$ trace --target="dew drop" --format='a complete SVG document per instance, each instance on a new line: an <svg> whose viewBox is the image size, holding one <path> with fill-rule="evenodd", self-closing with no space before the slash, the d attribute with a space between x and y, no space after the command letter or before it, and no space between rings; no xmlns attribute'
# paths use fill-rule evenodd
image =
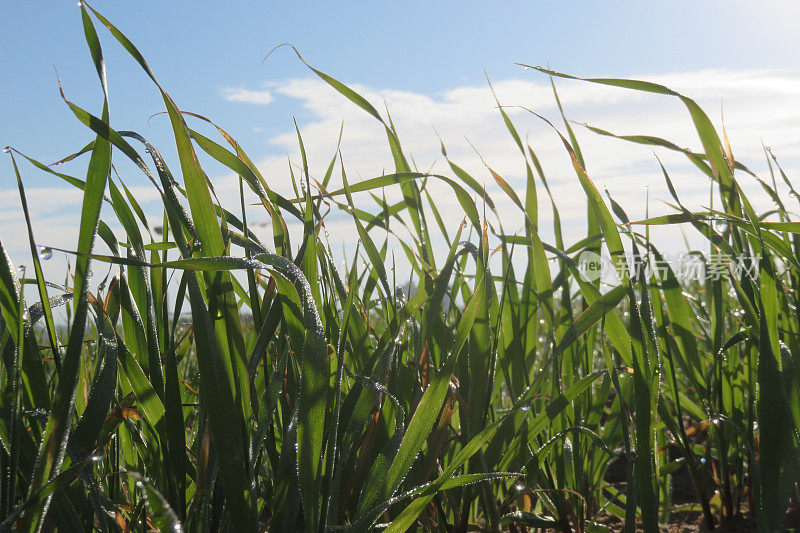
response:
<svg viewBox="0 0 800 533"><path fill-rule="evenodd" d="M542 317L539 321L540 326L541 325L544 325L545 323L545 321Z"/></svg>
<svg viewBox="0 0 800 533"><path fill-rule="evenodd" d="M78 7L82 7L83 5L84 4L80 1L76 3L77 8Z"/></svg>
<svg viewBox="0 0 800 533"><path fill-rule="evenodd" d="M542 337L538 337L538 342L542 343L544 340L544 338Z"/></svg>
<svg viewBox="0 0 800 533"><path fill-rule="evenodd" d="M5 146L7 147L4 147L3 152L6 153L10 153L10 151L11 151L9 146Z"/></svg>
<svg viewBox="0 0 800 533"><path fill-rule="evenodd" d="M527 66L522 67L525 69L523 70L530 70L531 67Z"/></svg>
<svg viewBox="0 0 800 533"><path fill-rule="evenodd" d="M91 461L94 462L98 462L102 460L104 456L100 455L95 455L91 457Z"/></svg>
<svg viewBox="0 0 800 533"><path fill-rule="evenodd" d="M521 406L520 409L525 412L530 411L531 407L529 404L525 404Z"/></svg>
<svg viewBox="0 0 800 533"><path fill-rule="evenodd" d="M39 257L43 260L48 260L52 258L53 252L52 248L50 247L45 246L41 246L39 250Z"/></svg>
<svg viewBox="0 0 800 533"><path fill-rule="evenodd" d="M26 272L26 268L25 265L19 265L17 271L18 269L18 277L22 278L24 277Z"/></svg>
<svg viewBox="0 0 800 533"><path fill-rule="evenodd" d="M527 487L527 485L524 477L521 476L516 479L514 487L519 492L523 492Z"/></svg>

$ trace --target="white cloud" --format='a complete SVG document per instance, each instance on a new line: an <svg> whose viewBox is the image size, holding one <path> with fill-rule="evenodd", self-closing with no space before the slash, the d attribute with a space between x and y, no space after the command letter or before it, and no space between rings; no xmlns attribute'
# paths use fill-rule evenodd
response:
<svg viewBox="0 0 800 533"><path fill-rule="evenodd" d="M491 166L518 188L524 184L524 161L504 126L487 86L455 88L435 97L404 91L356 86L352 87L382 110L385 101L407 155L412 155L421 170L437 162L434 170L445 171L434 127L442 137L452 159L470 171L479 182L493 182L489 173L483 168L465 137L477 148ZM800 129L800 71L794 70L704 71L639 77L663 83L697 99L719 128L720 105L725 109L725 124L736 158L755 168L764 168L761 140L776 149L790 167L797 163ZM369 177L393 166L381 125L319 79L290 80L276 88L277 93L296 99L314 118L300 125L312 169L322 173L331 157L342 121L344 125L342 152L349 173ZM621 134L648 134L662 137L698 151L701 147L688 113L678 99L587 83L558 80L559 95L569 118ZM515 106L525 106L550 118L563 131L548 80L531 76L534 80L507 80L494 82L495 91L522 135L536 151L553 187L567 187L558 202L571 200L566 190L580 191L556 134L537 118ZM591 176L598 185L608 185L613 195L644 194L644 185L650 185L652 198L664 182L650 148L592 134L580 126L575 126ZM675 172L687 172L686 188L707 190L707 182L680 156L659 153ZM286 157L269 157L260 162L269 176L286 175ZM294 131L274 136L270 141L293 154L297 151Z"/></svg>
<svg viewBox="0 0 800 533"><path fill-rule="evenodd" d="M488 85L455 87L435 95L353 84L352 88L372 102L385 118L388 108L407 157L421 169L453 176L441 154L438 131L451 159L488 189L497 206L504 229L511 233L524 227L518 210L497 185L471 146L524 197L525 167L523 158L504 125ZM800 167L800 69L777 70L716 70L636 76L666 85L698 101L721 132L720 108L724 108L725 126L736 158L764 177L769 178L761 143L772 147L791 179ZM300 106L306 112L300 125L312 177L321 180L335 151L340 128L344 124L341 151L350 182L394 171L383 125L319 79L294 79L266 86L271 90L227 89L222 96L228 100L262 104L272 102L273 94L285 97L288 117ZM517 106L525 106L553 121L554 126L565 132L547 77L529 70L516 79L492 81L495 91L524 141L530 144L540 160L559 209L567 245L585 236L586 200L558 136L544 122ZM568 117L619 134L642 134L659 136L696 151L702 148L685 106L676 98L575 81L557 80L559 95ZM601 191L606 188L634 220L673 211L664 201L671 201L652 148L594 134L580 126L574 125L590 176ZM278 155L264 155L257 163L271 188L288 196L293 196L286 152L295 166L299 164L296 133L289 129L268 139ZM691 209L709 205L709 181L681 155L657 148L684 203ZM45 207L39 227L54 226L60 204L79 202L79 195L29 187L29 195L38 195L36 205ZM464 216L450 188L441 181L430 180L428 188L448 227L453 229ZM333 213L325 220L333 252L348 250L358 237L346 216ZM8 214L16 202L0 200L0 232L8 249L25 249L24 228ZM230 208L238 213L238 178L231 175L212 176L217 196ZM551 205L537 179L540 227L544 241L553 242ZM653 229L652 236L658 247L683 250L682 230L674 227ZM770 201L749 175L738 175L758 211L770 209ZM254 224L270 222L260 207L250 207L247 219ZM39 240L73 242L72 231L62 225L56 238ZM267 244L272 242L268 225L256 229ZM399 201L399 192L396 187L385 190L388 200ZM369 195L360 192L355 200L370 205ZM338 187L341 180L337 166L332 186ZM435 220L429 215L429 227L437 233ZM375 239L385 235L376 230ZM295 232L300 225L289 224ZM691 240L692 229L685 230Z"/></svg>
<svg viewBox="0 0 800 533"><path fill-rule="evenodd" d="M222 95L225 100L258 105L267 105L273 102L274 98L270 91L266 90L251 90L240 88L226 88L222 90Z"/></svg>
<svg viewBox="0 0 800 533"><path fill-rule="evenodd" d="M412 92L353 85L355 89L385 115L387 107L408 158L413 158L419 169L452 175L442 158L436 131L441 135L451 159L489 189L507 232L523 227L521 214L497 186L469 143L523 196L525 184L525 162L506 129L487 85L459 87L433 96ZM800 69L784 70L715 70L638 76L668 86L698 101L721 132L720 108L724 109L725 126L736 158L763 176L768 176L761 141L774 149L790 173L800 166ZM313 117L300 124L313 178L321 178L335 149L340 127L344 122L342 152L349 179L368 178L394 169L382 125L319 79L294 79L278 85L274 92L296 100ZM702 149L686 107L676 98L575 81L557 80L559 95L568 117L619 134L644 134L662 137L694 150ZM493 87L524 140L536 151L555 196L568 242L585 236L585 198L557 135L544 122L516 106L525 106L551 119L563 133L564 127L557 110L549 80L531 71L529 78L493 81ZM575 124L590 176L601 191L606 188L634 220L673 211L664 201L671 202L652 148L594 134ZM684 202L689 207L709 206L709 181L681 155L656 148ZM447 224L453 228L463 217L452 192L443 183L432 181L429 188ZM275 189L291 194L287 170L286 156L266 157L259 164ZM538 184L541 226L544 238L552 243L550 207L542 186ZM750 177L741 173L739 178L757 208L768 209L770 201ZM666 248L684 248L680 228L662 228L652 231ZM269 139L297 161L297 137L292 130ZM353 235L336 232L336 238L350 243ZM386 191L388 198L399 199L398 190Z"/></svg>
<svg viewBox="0 0 800 533"><path fill-rule="evenodd" d="M65 206L72 205L80 205L83 196L81 191L77 189L69 189L53 187L34 187L26 186L25 194L30 212L38 214L54 213ZM0 190L0 217L5 216L12 211L20 210L20 200L18 188Z"/></svg>

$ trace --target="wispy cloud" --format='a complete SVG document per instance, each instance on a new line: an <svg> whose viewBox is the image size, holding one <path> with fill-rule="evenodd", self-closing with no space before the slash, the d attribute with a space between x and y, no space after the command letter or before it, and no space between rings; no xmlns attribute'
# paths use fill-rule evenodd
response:
<svg viewBox="0 0 800 533"><path fill-rule="evenodd" d="M505 128L489 88L485 85L458 87L434 96L415 92L359 86L352 87L376 105L385 102L405 150L422 170L449 172L441 157L438 132L451 158L470 171L479 182L493 182L471 145L514 186L525 186L524 160ZM716 70L637 76L669 86L699 101L721 132L721 107L735 157L756 170L765 168L761 141L772 147L790 169L800 164L800 90L800 69L786 70ZM333 152L343 122L342 154L349 173L367 178L393 166L382 125L318 79L289 80L275 88L276 93L296 100L313 117L300 124L311 167L324 170ZM599 127L620 134L643 134L663 137L685 147L702 150L689 114L678 99L580 82L557 80L558 92L569 119ZM581 196L567 157L554 132L540 120L518 106L524 106L548 117L563 130L548 79L532 74L529 79L498 80L493 83L497 95L522 135L537 153L552 186L565 189L562 198L564 212L581 217L584 211L566 190L573 189ZM636 145L594 134L574 124L592 178L616 196L642 195L649 184L651 198L668 198L651 147ZM686 175L686 194L699 189L707 191L708 184L682 156L658 152L677 176ZM292 154L297 152L296 133L288 131L271 138L271 142ZM286 174L285 156L267 157L260 162L269 175Z"/></svg>
<svg viewBox="0 0 800 533"><path fill-rule="evenodd" d="M438 94L354 85L356 90L383 111L388 108L406 154L420 170L452 175L440 151L440 137L451 159L486 186L496 203L504 230L512 232L523 227L522 215L494 182L475 150L522 195L526 183L524 159L505 127L488 85L454 87ZM661 83L698 100L721 132L721 106L735 158L768 179L761 142L772 147L792 180L800 168L800 69L787 70L712 70L636 76ZM253 88L228 88L221 93L225 100L266 105L279 95L287 117L303 109L300 127L312 177L321 180L337 147L340 128L344 122L341 151L350 182L393 171L393 160L382 125L319 79L294 79ZM531 71L515 79L493 80L494 89L522 137L538 155L558 205L567 245L585 236L586 203L568 157L553 130L519 106L525 106L551 119L563 131L563 127L548 79ZM559 95L569 119L620 134L642 134L662 137L694 150L702 150L689 114L678 99L580 82L557 80ZM594 134L581 126L574 125L591 177L600 190L607 189L633 220L673 211L661 201L670 198L652 148ZM65 205L79 206L80 193L28 186L28 197L37 199L34 223L38 240L43 244L74 243L78 215L71 226L63 217ZM296 132L288 130L266 138L273 147L266 153L250 153L273 190L293 196L286 155L296 164L299 160ZM693 209L708 205L710 182L681 155L657 149L685 205ZM23 255L28 244L12 190L0 193L0 236L12 255ZM447 184L430 180L427 186L446 223L451 229L461 221L460 208ZM347 217L333 213L325 221L333 251L346 250L357 238ZM218 197L228 207L239 205L239 181L235 175L211 175ZM679 228L655 228L651 235L659 247L684 248ZM550 204L539 185L540 229L544 241L553 242ZM750 177L742 174L739 178L758 210L770 209L769 200ZM268 223L270 218L253 206L247 220ZM396 188L386 188L386 198L396 201L402 198ZM259 227L264 242L271 242L269 227ZM155 221L160 215L157 209L150 214ZM55 258L47 267L56 272ZM224 126L224 117L215 117Z"/></svg>
<svg viewBox="0 0 800 533"><path fill-rule="evenodd" d="M241 88L226 88L222 90L222 96L225 100L230 101L259 105L268 105L274 101L274 97L270 91L266 90L252 90Z"/></svg>
<svg viewBox="0 0 800 533"><path fill-rule="evenodd" d="M380 109L388 109L407 156L411 156L419 169L451 174L440 152L439 134L450 157L489 189L498 206L505 230L522 227L522 216L500 190L472 147L520 193L525 186L525 161L505 128L488 85L456 87L436 95L356 85L351 86ZM635 76L664 84L697 100L721 132L721 108L735 157L766 178L768 174L761 142L773 148L790 175L800 167L800 70L719 70ZM295 100L309 114L300 126L312 174L323 174L336 147L339 129L344 122L341 152L350 179L367 178L394 169L382 125L318 79L294 79L275 86L274 93ZM569 119L620 134L656 135L697 151L703 150L686 108L675 98L580 82L557 80L556 84ZM502 105L541 161L559 207L566 238L576 240L585 235L586 201L561 143L549 127L519 106L525 106L549 118L564 131L548 80L533 72L524 79L494 80L493 85ZM579 125L574 125L590 175L600 189L606 189L626 209L632 220L673 211L661 201L670 199L652 148L594 134ZM681 155L657 149L686 205L698 208L708 205L710 182ZM461 219L455 198L444 183L428 182L447 225L454 227ZM276 178L287 174L285 156L268 156L259 162L266 176L275 176L275 187L290 195L289 181ZM769 200L750 177L742 174L740 180L758 208L769 209ZM297 139L294 131L287 131L269 139L297 160ZM539 186L543 238L551 240L549 203ZM660 245L683 248L684 242L679 229L653 230L664 235ZM386 190L387 197L399 199L399 192ZM347 234L337 232L336 236L346 242Z"/></svg>

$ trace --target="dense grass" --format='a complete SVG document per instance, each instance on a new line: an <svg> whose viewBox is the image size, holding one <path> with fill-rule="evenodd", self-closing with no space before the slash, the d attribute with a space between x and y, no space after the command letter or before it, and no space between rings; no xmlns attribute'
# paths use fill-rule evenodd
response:
<svg viewBox="0 0 800 533"><path fill-rule="evenodd" d="M449 158L450 176L413 171L391 123L361 96L322 72L310 70L382 124L394 159L395 173L350 183L337 154L318 183L311 183L300 133L301 171L291 199L274 192L240 145L220 128L218 143L189 127L203 117L181 112L129 39L86 3L81 8L86 39L104 89L101 111L95 115L64 99L95 139L78 154L89 157L85 180L67 176L10 148L34 260L32 273L20 280L4 249L0 266L0 387L0 514L3 530L176 530L367 531L380 523L392 532L415 527L447 531L541 528L604 532L598 521L616 515L626 530L655 530L688 506L673 500L673 478L689 479L693 505L708 527L749 514L762 532L779 530L790 502L797 502L800 416L799 225L784 202L797 202L797 192L768 153L774 174L764 181L738 163L696 102L659 85L632 80L585 80L680 98L702 142L703 153L693 153L654 136L623 139L683 152L716 191L717 211L687 211L664 169L676 214L632 223L613 199L604 200L591 181L567 120L560 135L588 201L586 239L564 243L556 204L537 206L537 187L549 188L533 148L523 142L506 113L499 109L528 172L526 191L517 191L488 169L526 219L524 235L505 234L491 198L476 180ZM115 131L108 107L98 21L144 70L162 96L173 132L181 168L169 169L156 148L135 132ZM65 288L44 279L21 180L29 164L84 190L73 277ZM662 259L647 230L648 226L681 224L706 238L705 261L715 255L749 268L684 283L671 268L658 272L643 267ZM112 160L129 159L148 176L163 202L162 232L153 231L133 194L111 172ZM328 207L347 213L361 238L350 263L340 271L322 235ZM241 176L240 205L219 206L200 160L215 160ZM621 265L626 252L635 257L611 287L582 277L579 256L587 251L606 254ZM436 180L447 184L463 210L464 223L450 235L427 186ZM390 277L389 239L396 239L412 269L414 294L405 294ZM261 243L249 228L244 205L260 202L271 225L273 242ZM756 178L775 206L756 214L737 180ZM88 279L92 263L112 263L114 275L90 293ZM553 211L555 243L540 240L539 211ZM64 304L69 327L60 331L49 308ZM390 204L380 193L383 187L400 188L402 201ZM431 248L434 234L450 248L445 260ZM302 237L290 243L289 222L302 222ZM96 254L96 235L113 252Z"/></svg>

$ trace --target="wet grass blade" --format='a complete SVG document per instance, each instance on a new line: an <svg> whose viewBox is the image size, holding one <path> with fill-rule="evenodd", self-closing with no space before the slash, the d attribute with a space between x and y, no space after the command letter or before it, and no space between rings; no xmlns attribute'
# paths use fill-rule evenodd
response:
<svg viewBox="0 0 800 533"><path fill-rule="evenodd" d="M84 255L76 259L75 295L74 299L75 311L68 343L45 432L42 445L30 486L30 494L38 491L60 468L70 429L75 392L77 385L88 307L88 283L90 259ZM111 145L98 134L91 154L84 193L77 251L87 254L92 252L101 205L111 164ZM86 39L95 62L105 91L105 78L102 66L102 54L97 36L85 10L82 9ZM40 520L46 512L48 502L46 501L27 512L21 526L23 530L38 529ZM107 92L104 96L102 119L108 124Z"/></svg>

